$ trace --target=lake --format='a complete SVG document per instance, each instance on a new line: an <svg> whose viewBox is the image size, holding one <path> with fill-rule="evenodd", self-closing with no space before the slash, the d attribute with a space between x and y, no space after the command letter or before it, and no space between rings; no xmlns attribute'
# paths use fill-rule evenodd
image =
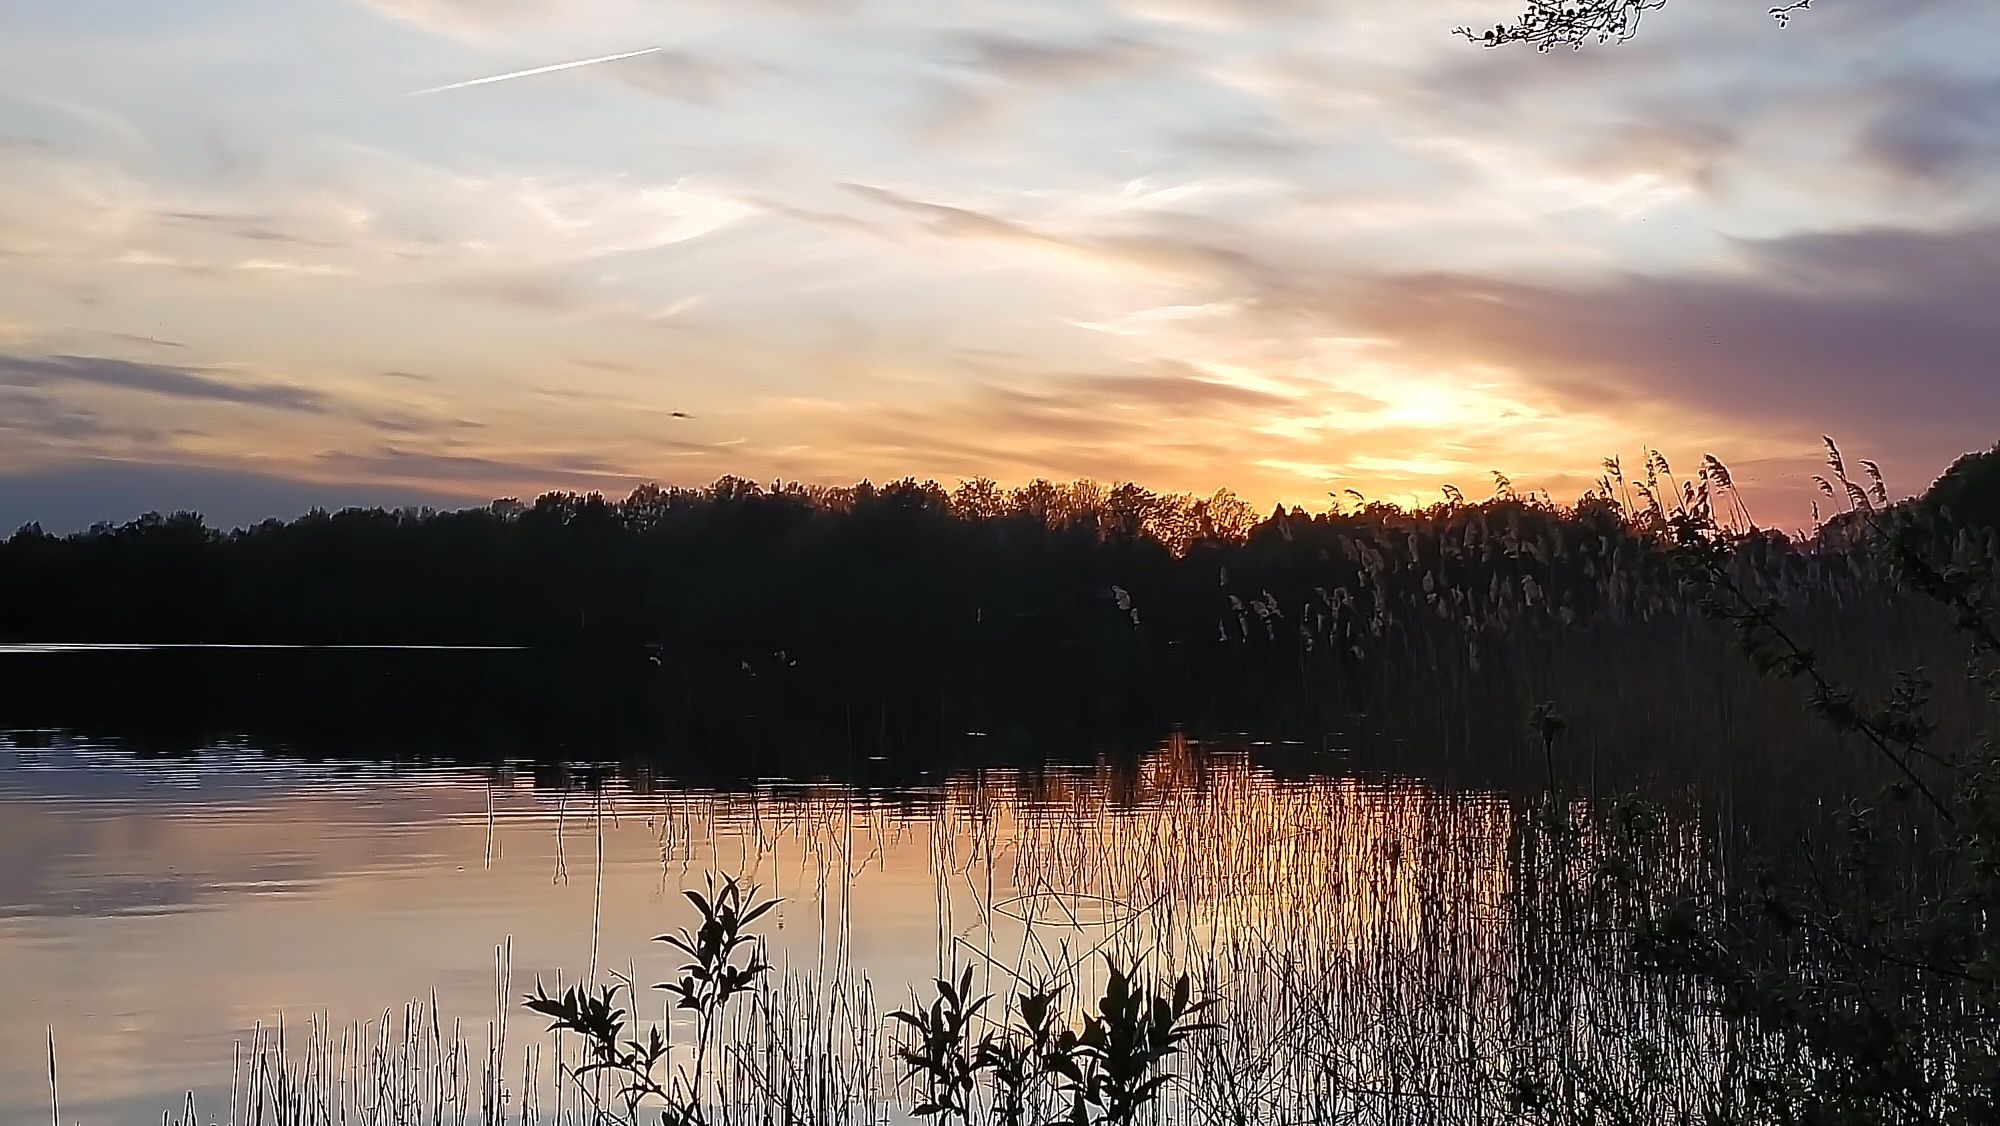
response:
<svg viewBox="0 0 2000 1126"><path fill-rule="evenodd" d="M619 692L578 688L524 718L518 653L83 651L0 654L0 917L0 1126L48 1120L48 1036L54 1036L64 1123L149 1121L192 1100L201 1121L243 1119L245 1059L272 1050L281 1020L289 1050L352 1062L361 1043L503 1061L497 1090L482 1096L479 1066L458 1071L462 1105L497 1099L505 1116L554 1119L540 1022L518 1004L532 986L629 973L642 987L666 978L678 960L651 937L695 919L683 892L714 872L742 876L783 901L759 926L789 1005L818 1006L843 1032L812 1067L866 1118L887 1116L894 1073L881 1063L883 1016L945 967L973 967L981 987L1002 994L1049 973L1092 987L1105 952L1193 974L1244 1016L1197 1072L1209 1084L1264 1075L1265 1088L1209 1093L1251 1107L1288 1099L1392 1121L1390 1082L1481 1108L1480 1061L1539 1049L1590 1055L1614 963L1549 954L1562 866L1537 859L1535 791L1558 767L1522 745L1520 712L1475 769L1392 725L1364 722L1305 741L1163 732L1121 745L1075 745L965 731L931 762L897 755L790 748L773 772L728 743L696 744L602 714ZM1743 815L1724 786L1697 793L1668 780L1667 873L1698 882ZM1561 783L1587 789L1599 771L1566 751ZM1416 1038L1386 1036L1385 1019L1427 1012ZM1680 1031L1677 1050L1697 1059L1702 1031ZM642 990L642 1016L663 1014L661 995Z"/></svg>

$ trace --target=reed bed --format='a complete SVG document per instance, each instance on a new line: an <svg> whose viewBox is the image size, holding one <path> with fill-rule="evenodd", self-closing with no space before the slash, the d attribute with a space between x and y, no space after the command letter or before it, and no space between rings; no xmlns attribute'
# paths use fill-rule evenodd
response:
<svg viewBox="0 0 2000 1126"><path fill-rule="evenodd" d="M1175 740L1137 765L968 773L921 792L867 796L841 787L769 787L743 795L624 792L595 815L644 816L659 838L667 876L738 870L806 908L808 932L767 948L775 967L723 1020L700 1082L714 1123L868 1123L904 1120L921 1095L895 1054L904 1041L884 1015L910 998L912 982L875 982L852 952L851 891L889 851L921 842L935 893L938 973L972 972L976 992L995 994L994 1011L1031 983L1062 986L1062 1005L1079 1014L1103 984L1107 956L1161 981L1186 973L1215 1004L1149 1114L1154 1121L1204 1123L1474 1123L1509 1119L1523 1098L1622 1100L1654 1122L1688 1122L1717 1095L1725 1029L1671 982L1634 973L1597 871L1619 833L1606 806L1447 792L1397 779L1279 778L1250 757ZM496 953L494 1010L482 1027L469 1028L425 1002L339 1029L323 1019L256 1030L240 1049L227 1107L184 1105L166 1116L176 1126L412 1126L600 1123L620 1120L599 1076L580 1074L581 1046L525 1013L504 947ZM1643 855L1663 896L1722 879L1712 835L1686 810L1662 818ZM646 1020L664 1031L675 1067L692 1058L686 1025ZM1593 1091L1560 1089L1589 1074Z"/></svg>

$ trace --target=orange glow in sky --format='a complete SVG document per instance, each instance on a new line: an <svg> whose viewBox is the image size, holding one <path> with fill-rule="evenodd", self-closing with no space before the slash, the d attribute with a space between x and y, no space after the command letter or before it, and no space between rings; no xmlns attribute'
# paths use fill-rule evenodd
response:
<svg viewBox="0 0 2000 1126"><path fill-rule="evenodd" d="M1688 461L1714 451L1768 510L1804 511L1822 432L1882 462L1899 489L1917 490L1957 452L1992 444L2000 347L2000 153L1986 44L2000 38L2000 9L1841 4L1783 29L1729 4L1671 3L1635 42L1574 52L1482 51L1450 33L1511 17L1519 0L1390 5L1333 0L953 0L949 3L581 0L301 0L283 5L37 5L7 15L0 62L0 521L75 525L155 507L196 507L224 524L326 503L471 502L556 488L623 493L642 481L1076 478L1318 506L1344 488L1405 502L1507 475L1567 501L1592 482L1600 458L1654 446Z"/></svg>

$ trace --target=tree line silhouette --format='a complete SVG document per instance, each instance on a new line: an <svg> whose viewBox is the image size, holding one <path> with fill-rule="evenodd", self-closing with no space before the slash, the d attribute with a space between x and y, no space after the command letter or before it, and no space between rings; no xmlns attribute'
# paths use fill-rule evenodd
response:
<svg viewBox="0 0 2000 1126"><path fill-rule="evenodd" d="M1469 503L1456 489L1421 511L1365 501L1316 513L1280 508L1261 520L1228 491L1204 499L1120 485L1034 483L1008 491L984 479L948 488L914 480L839 488L724 478L705 488L641 487L623 500L562 491L460 511L350 509L220 531L186 511L55 537L30 524L0 544L0 636L20 641L592 646L775 675L804 663L918 667L979 653L1002 659L1083 650L1102 666L1175 651L1254 649L1291 660L1363 665L1392 652L1452 650L1477 666L1483 639L1512 632L1580 629L1687 613L1660 539L1670 509L1703 504L1737 523L1736 552L1756 589L1795 602L1849 602L1881 593L1856 518L1889 502L1882 483L1822 482L1841 512L1806 539L1755 529L1719 461L1681 481L1661 455L1648 454L1644 474L1628 481L1615 461L1598 487L1572 506L1517 494L1503 476L1492 499ZM2000 450L1963 458L1920 502L1971 551L1991 551L2000 513Z"/></svg>

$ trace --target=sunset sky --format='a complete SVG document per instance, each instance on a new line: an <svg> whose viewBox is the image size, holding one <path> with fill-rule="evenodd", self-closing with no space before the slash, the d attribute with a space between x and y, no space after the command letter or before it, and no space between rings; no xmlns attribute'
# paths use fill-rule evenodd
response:
<svg viewBox="0 0 2000 1126"><path fill-rule="evenodd" d="M1481 51L1450 31L1510 19L1517 0L218 0L0 0L0 523L66 528L155 508L194 508L225 524L338 503L459 503L560 488L623 493L643 480L784 479L1090 477L1316 506L1342 488L1406 502L1447 482L1484 496L1494 470L1572 500L1607 456L1655 445L1689 466L1712 450L1779 520L1802 522L1821 432L1918 490L1955 454L2000 439L2000 5L1954 0L1828 0L1784 30L1753 0L1673 0L1632 43L1573 52ZM654 48L618 61L427 93L469 79Z"/></svg>

